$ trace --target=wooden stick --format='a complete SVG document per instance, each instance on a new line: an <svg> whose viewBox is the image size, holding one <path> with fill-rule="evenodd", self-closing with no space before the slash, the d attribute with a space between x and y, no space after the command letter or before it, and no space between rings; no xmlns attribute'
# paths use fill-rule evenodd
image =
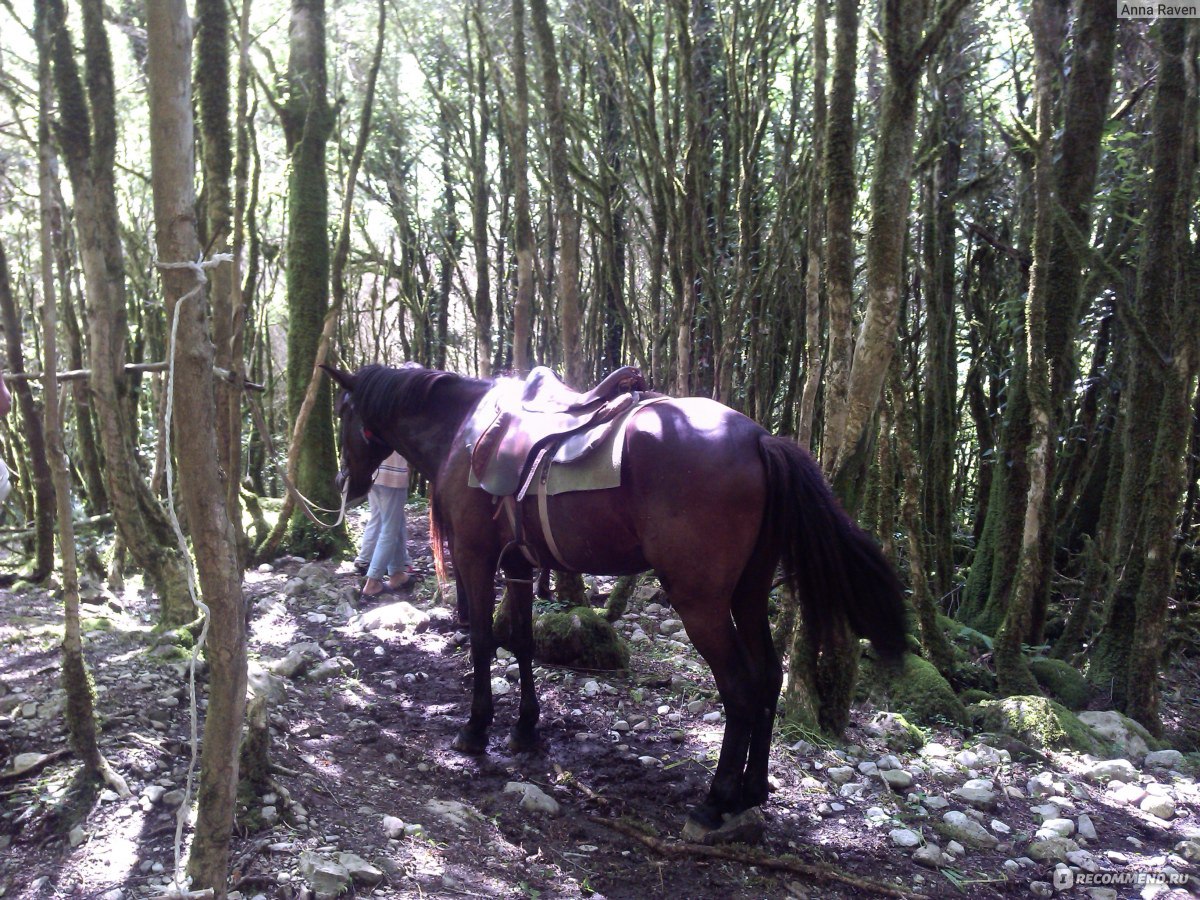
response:
<svg viewBox="0 0 1200 900"><path fill-rule="evenodd" d="M167 361L147 363L126 363L123 370L128 374L141 373L159 373L166 372L170 366ZM59 382L85 380L90 377L90 369L60 371L56 376ZM18 381L41 380L43 376L39 373L9 372L2 376L8 381ZM220 379L233 383L235 379L233 373L219 367L214 366L214 371ZM246 381L242 383L245 389L261 393L266 391L265 386L257 383Z"/></svg>
<svg viewBox="0 0 1200 900"><path fill-rule="evenodd" d="M589 815L589 820L637 840L659 854L673 858L688 857L703 857L741 863L805 876L824 881L834 881L877 894L914 900L928 900L927 895L911 892L882 883L856 877L827 865L805 863L795 859L778 857L748 848L737 849L676 841L666 841L646 834L626 822Z"/></svg>

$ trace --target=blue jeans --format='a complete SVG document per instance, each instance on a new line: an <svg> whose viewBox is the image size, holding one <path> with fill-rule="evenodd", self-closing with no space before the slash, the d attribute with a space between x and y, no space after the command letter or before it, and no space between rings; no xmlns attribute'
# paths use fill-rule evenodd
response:
<svg viewBox="0 0 1200 900"><path fill-rule="evenodd" d="M385 487L376 485L371 488L369 495L371 514L364 531L362 542L357 559L368 562L367 577L378 580L406 571L408 564L405 506L407 498L407 489Z"/></svg>

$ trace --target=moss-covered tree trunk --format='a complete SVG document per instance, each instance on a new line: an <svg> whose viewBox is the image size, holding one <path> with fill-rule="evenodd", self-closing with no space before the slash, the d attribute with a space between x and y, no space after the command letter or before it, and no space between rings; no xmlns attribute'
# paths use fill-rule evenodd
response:
<svg viewBox="0 0 1200 900"><path fill-rule="evenodd" d="M1128 433L1129 451L1150 456L1145 481L1124 491L1124 498L1142 510L1136 549L1142 556L1135 584L1129 583L1129 566L1123 573L1116 600L1133 605L1133 626L1123 669L1116 677L1124 682L1123 709L1157 735L1163 730L1159 714L1159 679L1166 633L1166 614L1174 579L1176 525L1184 489L1184 457L1190 430L1190 404L1197 367L1198 312L1194 295L1194 249L1188 235L1195 166L1197 115L1197 30L1187 19L1162 19L1156 23L1159 63L1152 120L1154 139L1153 170L1138 285L1138 314L1144 328L1134 356L1134 372L1140 379L1153 369L1156 395L1142 394L1152 410L1146 417L1134 416L1131 402ZM1126 481L1140 474L1141 466L1126 466Z"/></svg>
<svg viewBox="0 0 1200 900"><path fill-rule="evenodd" d="M815 0L812 46L813 63L812 156L814 163L808 195L806 247L807 263L804 286L805 300L805 344L804 355L805 375L797 422L797 443L814 452L813 434L817 395L822 383L823 365L822 316L822 266L826 211L825 192L828 176L819 166L825 163L825 136L827 124L826 81L828 58L826 23L828 8L827 0ZM841 165L852 166L854 153L850 153ZM852 129L853 107L848 110Z"/></svg>
<svg viewBox="0 0 1200 900"><path fill-rule="evenodd" d="M288 323L286 384L289 421L295 424L311 380L325 315L329 305L330 259L328 188L325 152L336 118L326 95L325 0L292 0L288 78L290 94L281 114L290 162L286 250ZM300 492L324 508L335 508L340 500L333 486L337 469L329 382L322 379L305 429L298 438L301 444L294 479ZM346 545L345 529L329 530L318 527L301 514L292 515L287 541L293 553L327 556Z"/></svg>
<svg viewBox="0 0 1200 900"><path fill-rule="evenodd" d="M560 335L566 381L578 389L582 389L587 379L582 341L583 301L580 292L579 220L571 181L567 133L566 109L554 34L550 24L545 0L530 0L529 10L542 70L542 84L549 149L549 167L558 223L559 245L558 286L558 306Z"/></svg>
<svg viewBox="0 0 1200 900"><path fill-rule="evenodd" d="M55 247L62 216L58 186L55 179L50 113L54 103L50 64L51 45L50 16L46 3L37 5L35 15L35 31L38 54L38 156L42 306L42 364L45 405L45 463L53 480L55 508L52 512L59 538L64 609L64 634L62 646L62 683L66 699L66 723L71 746L91 777L105 777L127 796L123 780L110 769L100 750L92 686L82 648L79 585L74 530L70 475L63 445L57 374Z"/></svg>
<svg viewBox="0 0 1200 900"><path fill-rule="evenodd" d="M233 200L231 186L233 162L233 142L230 124L230 61L231 37L229 4L223 0L197 0L195 5L196 25L196 55L195 78L201 133L204 217L201 223L202 241L215 253L230 251L233 226ZM219 266L210 274L214 363L234 376L232 381L216 380L216 419L218 463L225 476L227 507L244 559L247 549L241 527L239 477L241 467L243 351L242 303L239 276L240 260L235 256L232 264Z"/></svg>
<svg viewBox="0 0 1200 900"><path fill-rule="evenodd" d="M828 117L828 131L824 154L824 176L827 187L826 240L826 265L828 348L825 382L824 425L821 442L821 461L826 474L830 473L838 454L844 432L850 364L853 351L851 314L854 265L853 209L857 194L855 167L854 105L856 89L859 0L837 0L835 7L836 35Z"/></svg>
<svg viewBox="0 0 1200 900"><path fill-rule="evenodd" d="M1026 386L1029 404L1031 440L1028 448L1029 478L1017 575L1006 613L994 644L999 691L1004 695L1036 694L1039 690L1021 647L1031 624L1034 592L1039 588L1041 549L1049 485L1049 461L1052 417L1049 374L1045 347L1047 312L1049 301L1048 269L1053 242L1052 234L1054 210L1053 149L1055 54L1066 6L1054 0L1036 0L1029 16L1034 40L1035 64L1036 141L1033 180L1035 209L1034 220L1033 258L1026 304Z"/></svg>
<svg viewBox="0 0 1200 900"><path fill-rule="evenodd" d="M102 3L96 0L82 2L87 93L79 73L62 0L47 0L47 16L59 110L59 136L74 192L76 233L88 299L90 386L97 408L98 432L104 456L106 487L120 536L161 601L160 618L164 625L178 625L192 620L196 613L188 592L184 559L169 541L170 530L164 511L150 491L138 464L134 440L139 430L133 414L132 386L124 371L128 339L123 252L114 178L116 123L113 73Z"/></svg>
<svg viewBox="0 0 1200 900"><path fill-rule="evenodd" d="M48 462L43 427L43 408L35 400L30 383L25 378L13 382L11 389L16 398L23 422L23 434L29 453L29 464L33 474L34 524L34 556L28 574L29 580L41 582L53 570L55 518L56 512L54 484ZM7 259L2 245L0 245L0 319L3 323L7 363L10 370L25 372L25 363L22 345L23 329L11 288Z"/></svg>
<svg viewBox="0 0 1200 900"><path fill-rule="evenodd" d="M861 486L870 448L872 424L882 398L882 390L893 353L902 289L903 252L910 204L918 87L926 59L939 45L964 3L954 0L941 8L931 22L929 0L900 0L882 5L882 32L888 70L881 103L871 187L870 215L866 259L867 301L863 323L855 344L845 404L845 419L832 468L834 485L843 502L853 500L854 488Z"/></svg>

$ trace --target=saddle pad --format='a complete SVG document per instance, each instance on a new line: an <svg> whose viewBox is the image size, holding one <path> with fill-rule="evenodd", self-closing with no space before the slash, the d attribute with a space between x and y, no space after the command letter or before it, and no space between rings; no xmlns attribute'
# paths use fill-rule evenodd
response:
<svg viewBox="0 0 1200 900"><path fill-rule="evenodd" d="M575 491L599 490L619 487L621 482L621 465L623 456L625 427L631 416L644 406L655 400L636 402L617 418L596 428L587 430L570 436L560 445L552 458L547 477L545 493L550 496Z"/></svg>

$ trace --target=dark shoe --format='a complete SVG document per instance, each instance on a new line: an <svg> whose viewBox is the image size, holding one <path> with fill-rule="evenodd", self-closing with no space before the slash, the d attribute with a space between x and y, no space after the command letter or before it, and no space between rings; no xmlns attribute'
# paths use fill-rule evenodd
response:
<svg viewBox="0 0 1200 900"><path fill-rule="evenodd" d="M361 575L365 575L369 568L369 562L360 561L356 559L353 563L354 570Z"/></svg>

